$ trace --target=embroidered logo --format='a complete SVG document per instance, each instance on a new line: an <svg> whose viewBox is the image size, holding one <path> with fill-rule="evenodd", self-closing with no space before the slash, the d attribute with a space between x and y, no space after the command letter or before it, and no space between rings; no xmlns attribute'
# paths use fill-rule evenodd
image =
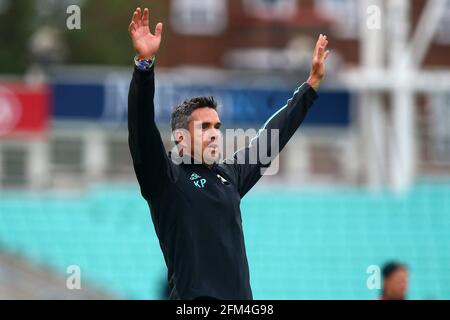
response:
<svg viewBox="0 0 450 320"><path fill-rule="evenodd" d="M190 180L193 182L194 186L200 189L201 189L205 188L207 180L203 178L202 177L195 173L192 173L190 177Z"/></svg>

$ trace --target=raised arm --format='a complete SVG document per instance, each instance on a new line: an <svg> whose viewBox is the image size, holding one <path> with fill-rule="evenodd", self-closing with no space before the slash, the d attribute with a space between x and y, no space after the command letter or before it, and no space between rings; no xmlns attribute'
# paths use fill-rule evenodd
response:
<svg viewBox="0 0 450 320"><path fill-rule="evenodd" d="M169 161L159 132L155 122L154 101L154 93L155 89L154 80L154 69L155 55L159 48L161 40L162 24L158 23L154 35L150 33L149 26L149 10L147 9L142 13L140 8L137 8L134 13L129 28L130 35L137 54L135 58L135 69L132 78L129 90L128 105L128 115L129 145L134 167L141 190L142 194L147 200L161 189L162 184L167 180Z"/></svg>
<svg viewBox="0 0 450 320"><path fill-rule="evenodd" d="M317 97L317 91L325 74L325 62L330 52L326 50L328 41L326 36L320 35L314 51L311 70L308 80L297 89L292 98L288 100L287 104L272 116L266 123L249 145L235 153L232 159L225 161L232 164L237 180L239 192L242 197L250 190L263 175L264 171L282 150L304 120L309 109ZM262 161L262 157L266 158L270 161Z"/></svg>

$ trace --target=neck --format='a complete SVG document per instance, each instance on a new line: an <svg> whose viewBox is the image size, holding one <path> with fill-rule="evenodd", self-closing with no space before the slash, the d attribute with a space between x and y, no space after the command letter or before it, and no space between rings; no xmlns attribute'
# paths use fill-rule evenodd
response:
<svg viewBox="0 0 450 320"><path fill-rule="evenodd" d="M183 156L183 151L181 151L180 154L181 157L189 159L187 163L198 165L202 165L208 168L208 169L212 169L214 165L215 164L211 164L207 163L201 159L200 159L194 155L191 154L186 156Z"/></svg>

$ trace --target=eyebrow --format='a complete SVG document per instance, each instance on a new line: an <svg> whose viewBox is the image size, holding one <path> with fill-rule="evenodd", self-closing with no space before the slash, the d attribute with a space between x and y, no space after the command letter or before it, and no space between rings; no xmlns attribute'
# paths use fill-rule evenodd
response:
<svg viewBox="0 0 450 320"><path fill-rule="evenodd" d="M202 127L206 125L207 127L208 125L208 127L212 125L212 123L210 122L202 122L201 125ZM214 124L214 127L219 127L219 129L222 125L222 123L220 122L218 122Z"/></svg>

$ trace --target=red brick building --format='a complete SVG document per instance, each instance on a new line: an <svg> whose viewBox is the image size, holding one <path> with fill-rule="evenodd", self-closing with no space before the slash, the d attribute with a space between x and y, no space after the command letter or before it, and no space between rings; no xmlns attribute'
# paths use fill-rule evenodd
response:
<svg viewBox="0 0 450 320"><path fill-rule="evenodd" d="M242 67L246 64L251 68L253 64L265 63L269 69L283 63L271 63L272 53L279 53L289 49L302 48L312 45L313 39L320 33L326 33L331 39L331 49L341 57L344 64L359 64L359 25L365 21L366 11L363 7L363 1L351 0L170 0L163 3L156 14L164 14L159 19L166 22L165 26L164 53L160 58L160 64L167 66L172 66L189 64L219 67ZM440 29L433 45L425 60L425 65L429 66L450 65L450 4L448 4ZM423 10L426 0L411 0L412 4L410 13L415 26ZM389 37L389 27L385 17L381 16L382 30ZM245 51L252 52L254 61L246 62ZM387 1L381 1L386 5Z"/></svg>

